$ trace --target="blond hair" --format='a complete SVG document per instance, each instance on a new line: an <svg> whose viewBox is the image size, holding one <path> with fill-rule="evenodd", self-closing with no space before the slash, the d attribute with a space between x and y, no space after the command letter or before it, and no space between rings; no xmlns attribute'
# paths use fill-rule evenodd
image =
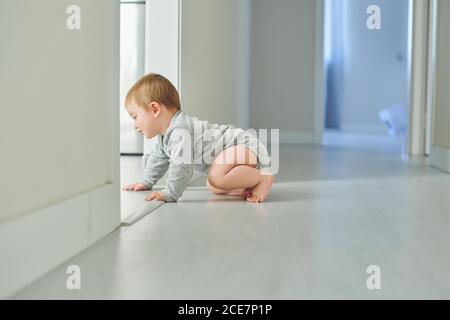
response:
<svg viewBox="0 0 450 320"><path fill-rule="evenodd" d="M137 82L133 86L128 93L125 100L125 106L134 101L141 108L145 109L153 102L157 102L164 105L169 109L181 110L179 94L176 89L170 81L162 75L152 73L143 77Z"/></svg>

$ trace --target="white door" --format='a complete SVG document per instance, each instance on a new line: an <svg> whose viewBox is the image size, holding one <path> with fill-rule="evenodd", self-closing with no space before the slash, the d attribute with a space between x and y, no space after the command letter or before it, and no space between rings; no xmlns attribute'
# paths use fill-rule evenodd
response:
<svg viewBox="0 0 450 320"><path fill-rule="evenodd" d="M432 117L431 144L430 157L429 161L431 165L450 173L450 90L447 89L450 82L450 38L449 34L450 26L450 1L445 0L435 2L435 6L436 30L435 61L436 65L434 69L435 73L433 78L434 82L434 99Z"/></svg>
<svg viewBox="0 0 450 320"><path fill-rule="evenodd" d="M9 297L29 284L120 226L119 120L119 0L80 0L72 2L57 0L14 0L0 2L0 38L2 42L0 53L0 153L0 298Z"/></svg>

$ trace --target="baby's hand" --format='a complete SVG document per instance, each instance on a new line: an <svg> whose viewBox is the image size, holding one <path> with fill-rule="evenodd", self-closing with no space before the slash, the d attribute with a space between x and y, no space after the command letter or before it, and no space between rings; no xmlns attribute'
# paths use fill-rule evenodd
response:
<svg viewBox="0 0 450 320"><path fill-rule="evenodd" d="M131 184L126 186L122 188L122 190L129 191L140 191L149 190L145 185L140 183L135 183L137 184Z"/></svg>
<svg viewBox="0 0 450 320"><path fill-rule="evenodd" d="M147 201L153 201L151 200L159 201L163 201L165 202L166 200L163 193L161 192L152 192L144 199Z"/></svg>

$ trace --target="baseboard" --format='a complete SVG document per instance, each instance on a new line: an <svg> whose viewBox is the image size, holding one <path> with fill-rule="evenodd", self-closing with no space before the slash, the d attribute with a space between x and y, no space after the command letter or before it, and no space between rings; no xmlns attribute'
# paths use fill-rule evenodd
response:
<svg viewBox="0 0 450 320"><path fill-rule="evenodd" d="M314 144L316 143L315 136L313 132L288 132L280 130L280 144L294 144L298 145L307 144Z"/></svg>
<svg viewBox="0 0 450 320"><path fill-rule="evenodd" d="M432 166L444 171L448 173L450 173L450 150L448 149L443 148L435 146L431 146L430 155L428 159L428 163Z"/></svg>
<svg viewBox="0 0 450 320"><path fill-rule="evenodd" d="M0 225L0 254L2 261L0 265L0 299L10 298L35 281L85 249L117 228L120 224L120 195L118 185L110 184L49 207L28 214Z"/></svg>
<svg viewBox="0 0 450 320"><path fill-rule="evenodd" d="M358 133L377 134L388 134L388 131L383 124L380 123L379 125L373 124L357 125L359 124L342 124L340 129L338 130L342 132L354 133Z"/></svg>

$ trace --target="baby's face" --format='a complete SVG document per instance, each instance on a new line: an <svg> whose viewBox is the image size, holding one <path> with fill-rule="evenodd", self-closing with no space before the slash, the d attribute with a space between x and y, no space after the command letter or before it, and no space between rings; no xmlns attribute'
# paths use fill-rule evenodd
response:
<svg viewBox="0 0 450 320"><path fill-rule="evenodd" d="M134 127L136 131L142 134L147 138L150 139L154 137L158 134L157 118L153 115L150 109L146 110L138 106L134 101L125 106L130 116L134 121Z"/></svg>

